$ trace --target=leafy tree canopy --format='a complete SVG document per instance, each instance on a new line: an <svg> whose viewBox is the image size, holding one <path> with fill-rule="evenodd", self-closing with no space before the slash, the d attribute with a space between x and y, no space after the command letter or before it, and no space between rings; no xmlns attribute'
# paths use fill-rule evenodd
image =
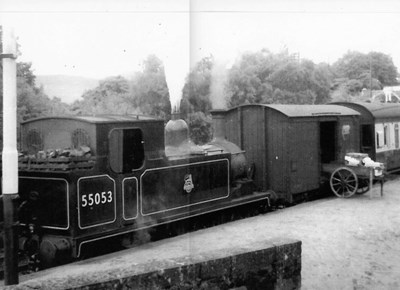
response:
<svg viewBox="0 0 400 290"><path fill-rule="evenodd" d="M192 112L208 112L211 108L210 96L211 80L211 75L214 63L214 58L211 56L204 58L198 62L194 68L189 74L186 80L183 90L183 95L181 105L181 113L186 115Z"/></svg>
<svg viewBox="0 0 400 290"><path fill-rule="evenodd" d="M241 104L252 103L323 103L329 101L330 77L330 73L329 68L325 65L316 65L312 62L308 60L299 61L296 55L291 55L284 51L278 54L273 54L267 50L263 50L255 53L247 53L233 66L229 72L229 80L227 86L230 98L228 102L229 106L236 106Z"/></svg>
<svg viewBox="0 0 400 290"><path fill-rule="evenodd" d="M206 115L205 113L201 112L195 112L189 114L186 120L188 124L190 132L190 138L194 143L199 144L204 144L210 141L212 134L212 120L210 115Z"/></svg>
<svg viewBox="0 0 400 290"><path fill-rule="evenodd" d="M336 71L337 77L343 78L347 78L350 80L360 80L365 88L370 88L370 77L380 82L380 88L397 84L397 78L398 74L397 69L394 64L392 58L388 55L378 52L372 52L365 54L354 51L349 51L341 58L333 64L334 70Z"/></svg>
<svg viewBox="0 0 400 290"><path fill-rule="evenodd" d="M164 118L168 118L171 111L171 106L169 98L169 94L165 76L164 67L161 60L156 55L150 55L143 63L143 72L137 72L130 83L130 91L133 96L134 105L144 114L152 115Z"/></svg>
<svg viewBox="0 0 400 290"><path fill-rule="evenodd" d="M107 78L99 82L99 84L96 88L86 91L82 96L82 100L74 102L72 105L72 113L83 115L86 114L120 114L135 113L136 110L132 102L132 99L129 90L129 85L128 80L121 76Z"/></svg>

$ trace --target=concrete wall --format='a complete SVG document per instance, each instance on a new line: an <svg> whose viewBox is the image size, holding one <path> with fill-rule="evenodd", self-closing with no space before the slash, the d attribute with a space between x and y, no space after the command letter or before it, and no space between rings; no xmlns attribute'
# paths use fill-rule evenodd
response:
<svg viewBox="0 0 400 290"><path fill-rule="evenodd" d="M264 289L301 289L301 242L287 239L278 240L266 241L262 247L258 244L247 248L229 249L212 253L205 251L204 254L193 257L182 258L144 267L142 272L131 276L100 282L93 282L84 286L76 287L71 289L193 289L233 289L237 290Z"/></svg>

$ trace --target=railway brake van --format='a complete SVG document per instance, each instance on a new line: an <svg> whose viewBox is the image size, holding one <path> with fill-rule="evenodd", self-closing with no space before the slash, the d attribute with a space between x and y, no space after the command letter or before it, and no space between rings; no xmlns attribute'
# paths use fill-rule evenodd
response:
<svg viewBox="0 0 400 290"><path fill-rule="evenodd" d="M359 152L366 153L374 160L385 164L385 170L390 171L398 171L400 168L400 104L388 103L361 103L341 102L334 104L339 104L355 110L360 113L360 138L361 140Z"/></svg>
<svg viewBox="0 0 400 290"><path fill-rule="evenodd" d="M349 152L357 152L359 145L359 113L354 110L342 106L324 105L267 105L254 104L241 106L228 110L217 110L212 112L214 121L217 125L216 134L224 134L220 137L239 145L246 153L247 161L254 166L254 180L260 190L273 190L281 198L291 203L301 198L302 193L309 192L319 189L324 178L321 169L323 163L333 163L344 162L344 155Z"/></svg>

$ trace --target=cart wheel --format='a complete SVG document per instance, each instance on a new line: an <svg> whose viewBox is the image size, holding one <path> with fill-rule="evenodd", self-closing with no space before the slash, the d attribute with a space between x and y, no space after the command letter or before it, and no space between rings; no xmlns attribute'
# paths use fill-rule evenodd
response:
<svg viewBox="0 0 400 290"><path fill-rule="evenodd" d="M369 179L363 178L361 179L359 179L359 184L357 189L355 193L360 195L365 193L368 192L369 188Z"/></svg>
<svg viewBox="0 0 400 290"><path fill-rule="evenodd" d="M330 185L333 193L339 197L343 198L347 198L355 194L358 188L358 179L354 171L349 168L345 167L338 167L332 174L330 180Z"/></svg>

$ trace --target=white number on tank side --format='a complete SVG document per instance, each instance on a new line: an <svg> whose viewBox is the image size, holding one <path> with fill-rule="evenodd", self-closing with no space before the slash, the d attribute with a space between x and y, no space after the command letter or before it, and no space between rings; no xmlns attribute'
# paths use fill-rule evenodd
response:
<svg viewBox="0 0 400 290"><path fill-rule="evenodd" d="M104 204L108 203L112 203L113 199L113 195L111 190L106 192L104 191L100 193L96 193L82 194L81 197L81 207L85 207L90 206Z"/></svg>

